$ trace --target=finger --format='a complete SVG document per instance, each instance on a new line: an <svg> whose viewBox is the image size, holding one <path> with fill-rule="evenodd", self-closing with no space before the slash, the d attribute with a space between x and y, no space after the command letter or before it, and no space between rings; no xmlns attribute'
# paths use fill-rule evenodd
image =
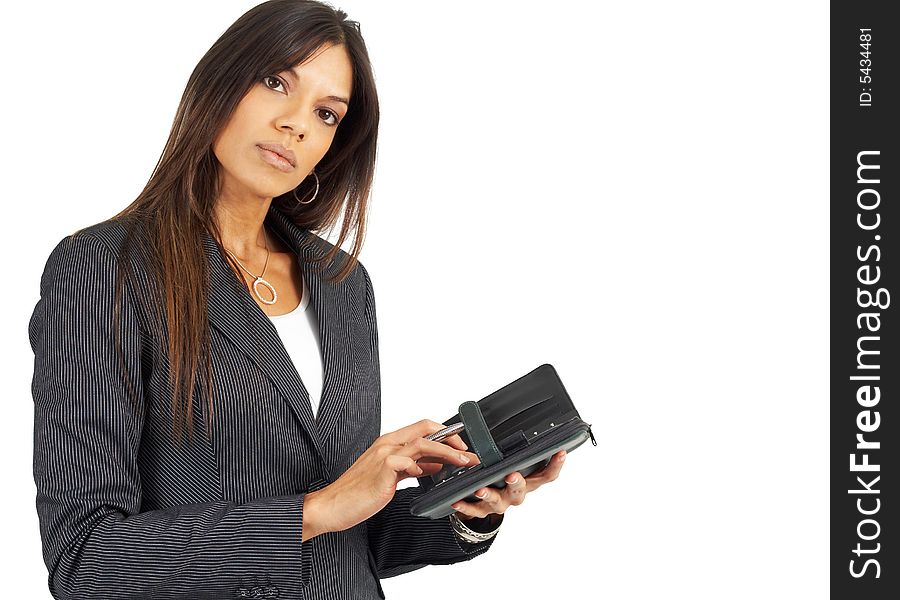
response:
<svg viewBox="0 0 900 600"><path fill-rule="evenodd" d="M441 463L433 463L417 461L418 466L423 470L423 476L429 476L434 475L438 473L443 469L445 465Z"/></svg>
<svg viewBox="0 0 900 600"><path fill-rule="evenodd" d="M433 468L443 469L446 465L443 459L434 457L425 456L420 458L416 459L416 463L423 468L428 468L435 467ZM451 465L451 468L457 468L456 465Z"/></svg>
<svg viewBox="0 0 900 600"><path fill-rule="evenodd" d="M532 475L538 476L544 479L552 480L560 471L565 458L565 450L553 455L547 464Z"/></svg>
<svg viewBox="0 0 900 600"><path fill-rule="evenodd" d="M511 505L519 505L523 503L525 496L528 491L528 483L519 472L515 472L506 476L505 481L507 485L501 493L504 501L508 502Z"/></svg>
<svg viewBox="0 0 900 600"><path fill-rule="evenodd" d="M479 488L474 493L475 497L481 498L481 502L470 503L462 502L463 507L468 503L470 510L483 510L488 514L493 512L500 513L504 512L507 507L514 504L521 504L527 491L527 483L518 471L509 475L505 479L506 486L501 490L490 487Z"/></svg>
<svg viewBox="0 0 900 600"><path fill-rule="evenodd" d="M476 504L482 504L494 507L499 507L503 498L501 491L491 487L486 487L475 491L474 495L481 499L482 503L473 503Z"/></svg>
<svg viewBox="0 0 900 600"><path fill-rule="evenodd" d="M394 455L390 455L385 460L385 464L394 471L400 474L407 474L411 476L420 476L423 474L423 470L417 465L415 461L409 457Z"/></svg>
<svg viewBox="0 0 900 600"><path fill-rule="evenodd" d="M468 450L468 447L462 439L457 433L452 436L444 439L443 442L459 450Z"/></svg>
<svg viewBox="0 0 900 600"><path fill-rule="evenodd" d="M442 423L435 422L424 418L423 420L400 429L383 435L379 438L390 444L408 445L417 439L426 437L431 434L446 428L447 426ZM457 433L441 441L440 443L445 443L458 450L468 450L468 446Z"/></svg>
<svg viewBox="0 0 900 600"><path fill-rule="evenodd" d="M559 476L566 454L564 450L552 457L551 461L539 471L530 475L526 478L527 488L527 492L531 492L539 488L545 484L556 480Z"/></svg>
<svg viewBox="0 0 900 600"><path fill-rule="evenodd" d="M480 463L477 454L470 452L457 450L445 444L422 438L418 438L404 446L397 448L394 453L404 456L408 456L416 460L424 458L429 462L440 462L464 466L473 466Z"/></svg>
<svg viewBox="0 0 900 600"><path fill-rule="evenodd" d="M472 503L461 501L451 506L456 509L458 504L461 508L459 510L465 514L478 517L484 517L493 513L503 514L511 504L505 490L501 491L491 487L480 488L474 492L475 497L481 498L481 501Z"/></svg>
<svg viewBox="0 0 900 600"><path fill-rule="evenodd" d="M386 442L399 445L408 444L419 438L422 438L447 427L443 424L427 419L426 418L392 432L381 435L379 438Z"/></svg>
<svg viewBox="0 0 900 600"><path fill-rule="evenodd" d="M416 457L416 462L438 462L457 465L457 463L449 461L447 459L448 454L442 452L440 456L435 456L427 452L421 456ZM465 466L470 467L481 463L477 454L464 451L457 451L454 449L449 451L449 456L458 455L464 455L469 459L469 463L460 466ZM414 449L409 452L414 453Z"/></svg>
<svg viewBox="0 0 900 600"><path fill-rule="evenodd" d="M466 515L474 517L485 517L489 514L496 512L502 513L505 507L501 510L495 510L497 505L490 505L484 502L472 503L460 501L453 504L452 508Z"/></svg>

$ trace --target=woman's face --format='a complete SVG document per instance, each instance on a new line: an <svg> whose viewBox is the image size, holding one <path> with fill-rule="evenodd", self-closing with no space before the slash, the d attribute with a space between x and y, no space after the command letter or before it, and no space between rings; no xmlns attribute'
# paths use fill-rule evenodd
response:
<svg viewBox="0 0 900 600"><path fill-rule="evenodd" d="M307 62L292 69L262 77L242 99L232 115L213 143L213 151L222 166L223 194L233 199L256 197L264 201L295 188L306 178L328 150L334 138L337 125L346 115L352 86L352 64L343 45L322 47ZM261 149L260 144L279 144L294 154L291 165L285 165L268 152Z"/></svg>

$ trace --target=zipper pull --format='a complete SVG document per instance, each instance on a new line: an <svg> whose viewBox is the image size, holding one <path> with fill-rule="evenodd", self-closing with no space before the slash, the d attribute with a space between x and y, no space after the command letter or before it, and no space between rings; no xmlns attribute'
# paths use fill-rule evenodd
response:
<svg viewBox="0 0 900 600"><path fill-rule="evenodd" d="M594 447L595 446L596 448L597 444L596 439L595 439L591 430L591 426L592 425L588 424L588 430Z"/></svg>

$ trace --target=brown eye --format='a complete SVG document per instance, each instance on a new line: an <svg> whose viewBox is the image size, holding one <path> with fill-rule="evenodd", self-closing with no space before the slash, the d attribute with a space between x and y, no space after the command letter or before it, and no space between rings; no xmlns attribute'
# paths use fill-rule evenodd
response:
<svg viewBox="0 0 900 600"><path fill-rule="evenodd" d="M272 76L265 76L262 80L264 84L267 88L272 89L277 91L277 85L283 85L281 81L278 77ZM268 85L269 83L275 81L275 86Z"/></svg>
<svg viewBox="0 0 900 600"><path fill-rule="evenodd" d="M319 109L320 115L324 113L329 116L324 117L323 119L328 125L333 126L337 125L339 121L338 122L337 116L334 112L328 109Z"/></svg>

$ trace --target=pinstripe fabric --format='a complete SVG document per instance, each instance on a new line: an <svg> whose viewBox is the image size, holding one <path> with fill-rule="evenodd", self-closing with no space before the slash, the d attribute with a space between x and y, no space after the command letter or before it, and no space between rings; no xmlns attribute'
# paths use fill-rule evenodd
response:
<svg viewBox="0 0 900 600"><path fill-rule="evenodd" d="M55 598L245 598L372 599L384 597L379 580L433 564L448 564L471 559L487 551L494 539L471 545L456 538L447 518L435 520L411 516L408 505L422 490L405 487L380 513L348 530L323 534L301 543L302 517L305 494L336 480L380 434L380 378L375 304L371 279L361 263L341 284L329 284L316 271L305 270L311 301L318 317L324 364L323 392L318 417L313 416L309 396L274 327L231 270L213 239L207 235L203 243L210 270L208 304L214 375L213 433L204 436L201 415L206 403L199 381L195 387L195 443L178 447L171 442L172 419L169 406L166 332L155 330L143 300L152 299L146 265L134 258L137 283L126 287L120 329L127 372L140 400L140 411L133 412L113 344L111 322L116 258L124 238L124 225L104 221L63 239L51 252L41 279L39 299L28 326L35 362L32 390L35 405L34 464L38 514L49 587ZM265 221L305 262L331 245L297 226L273 206Z"/></svg>

